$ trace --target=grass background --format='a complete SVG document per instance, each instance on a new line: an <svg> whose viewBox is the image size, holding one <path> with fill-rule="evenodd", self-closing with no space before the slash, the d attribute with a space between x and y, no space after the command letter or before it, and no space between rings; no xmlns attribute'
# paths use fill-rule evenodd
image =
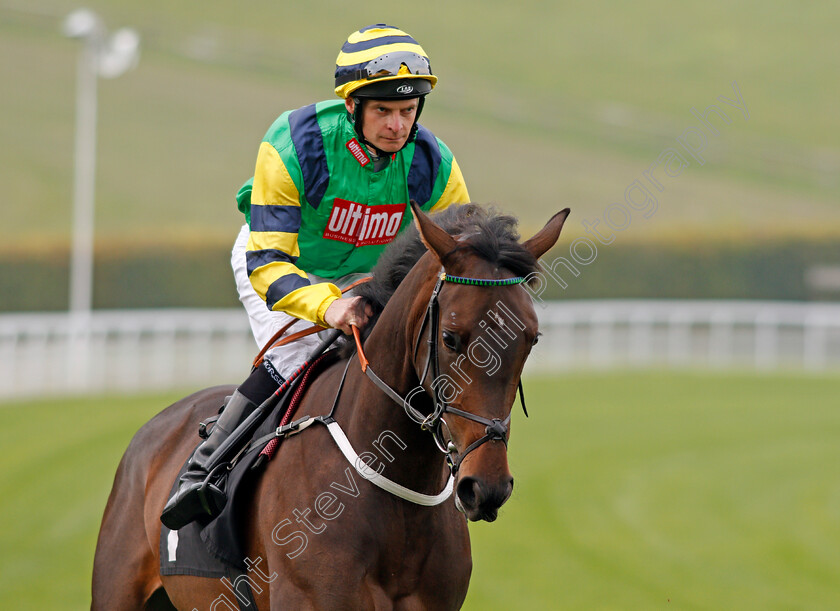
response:
<svg viewBox="0 0 840 611"><path fill-rule="evenodd" d="M582 373L527 380L530 420L516 413L509 457L517 488L495 524L471 524L475 569L465 610L545 609L836 609L840 603L840 490L840 413L837 409L840 377L830 376L674 373ZM4 404L0 409L4 424L0 432L0 499L0 609L61 611L88 606L91 564L99 523L118 460L136 428L178 395L102 398ZM32 426L39 422L51 423L48 432Z"/></svg>
<svg viewBox="0 0 840 611"><path fill-rule="evenodd" d="M139 68L113 81L101 81L96 231L101 244L229 240L241 219L232 202L238 186L251 175L258 141L279 112L331 96L331 76L338 47L350 31L365 24L384 21L404 27L424 45L441 80L426 109L424 121L455 150L475 201L496 202L520 216L530 230L538 226L554 211L568 205L574 209L570 230L582 233L582 220L598 218L688 128L699 124L691 112L717 103L733 121L708 140L705 166L693 163L660 194L660 209L649 220L638 215L621 239L647 241L688 235L739 240L794 233L808 236L840 233L840 120L836 112L837 89L831 77L840 71L835 29L840 10L836 2L797 3L792 0L678 3L663 0L570 2L432 1L423 5L356 6L350 19L336 0L287 3L251 0L245 5L215 0L195 4L160 1L92 0L86 4L100 13L109 27L132 26L143 36ZM0 81L6 84L0 102L0 197L0 235L4 249L43 249L68 240L71 208L75 62L80 43L61 38L60 20L78 5L74 0L1 0L0 13ZM734 98L732 81L738 82L750 119L717 98Z"/></svg>
<svg viewBox="0 0 840 611"><path fill-rule="evenodd" d="M352 19L338 0L318 0L295 4L250 0L246 3L90 0L111 31L129 25L141 34L142 55L137 69L113 80L99 80L95 307L237 306L226 258L241 218L232 197L252 172L259 140L279 112L332 96L331 76L339 44L357 26L384 21L404 27L424 45L440 78L422 120L454 149L475 201L495 204L521 218L524 236L536 231L553 212L570 205L573 212L555 256L568 253L568 243L596 221L604 232L606 210L670 147L681 151L676 138L701 124L694 114L716 104L731 122L709 115L719 134L708 133L703 166L683 152L690 165L673 179L657 174L663 186L654 215L632 212L628 227L609 246L599 245L596 281L578 282L551 297L582 298L600 297L837 299L840 293L816 294L803 285L809 267L840 264L840 120L836 112L836 74L840 73L835 27L840 20L840 4L823 0L804 4L788 0L682 3L661 0L572 2L429 1L421 7L410 4L355 6ZM67 306L73 163L76 59L81 43L61 36L60 25L77 0L0 0L0 243L0 310L61 310ZM747 108L742 112L721 99L736 100L735 81ZM702 279L686 289L660 277Z"/></svg>
<svg viewBox="0 0 840 611"><path fill-rule="evenodd" d="M665 184L654 216L633 215L630 225L561 296L826 298L809 292L802 279L809 265L840 263L840 115L836 113L840 3L785 0L679 3L664 0L522 1L470 0L356 5L330 0L294 3L89 0L110 28L134 26L143 38L138 69L111 81L100 80L96 219L98 307L236 305L225 256L241 219L232 201L238 186L252 174L258 141L279 112L332 96L330 82L337 49L352 29L382 21L404 27L423 44L440 79L422 120L455 151L475 202L493 202L522 218L526 236L562 206L573 209L560 249L605 211L687 129L699 125L692 112L717 103L731 118L707 144L704 165L694 163ZM472 526L476 567L467 609L799 609L836 609L840 601L840 481L836 377L768 376L645 373L565 375L531 381L529 392L532 420L518 418L510 452L517 492L495 524ZM0 609L79 609L88 605L91 562L98 524L119 456L135 430L174 395L72 399L0 405ZM77 0L0 0L0 310L66 308L73 162L76 42L61 37L60 25ZM748 107L749 119L718 99L731 97L735 80Z"/></svg>

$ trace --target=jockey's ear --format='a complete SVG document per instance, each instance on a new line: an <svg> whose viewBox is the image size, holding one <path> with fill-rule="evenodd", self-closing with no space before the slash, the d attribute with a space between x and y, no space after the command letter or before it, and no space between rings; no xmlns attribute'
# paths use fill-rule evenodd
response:
<svg viewBox="0 0 840 611"><path fill-rule="evenodd" d="M435 223L421 210L419 205L414 200L410 200L410 204L421 239L428 249L442 262L456 249L456 240L443 229Z"/></svg>
<svg viewBox="0 0 840 611"><path fill-rule="evenodd" d="M558 239L565 221L570 212L569 207L555 214L541 230L522 245L537 259L554 246Z"/></svg>

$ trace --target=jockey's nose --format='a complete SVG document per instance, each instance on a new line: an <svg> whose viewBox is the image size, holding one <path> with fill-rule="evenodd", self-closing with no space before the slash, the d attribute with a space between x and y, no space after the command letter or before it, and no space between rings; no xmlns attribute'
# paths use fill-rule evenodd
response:
<svg viewBox="0 0 840 611"><path fill-rule="evenodd" d="M392 112L388 117L387 125L388 129L389 129L395 133L399 133L402 128L403 124L403 118L399 112Z"/></svg>

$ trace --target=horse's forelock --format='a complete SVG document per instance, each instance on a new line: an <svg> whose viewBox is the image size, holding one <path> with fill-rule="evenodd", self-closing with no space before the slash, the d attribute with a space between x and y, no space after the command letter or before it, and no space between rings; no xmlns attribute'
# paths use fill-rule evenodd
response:
<svg viewBox="0 0 840 611"><path fill-rule="evenodd" d="M533 255L519 243L520 236L517 227L517 219L512 216L485 211L485 217L476 219L477 232L467 240L467 243L478 256L485 260L511 272L516 276L527 276L537 270L537 262Z"/></svg>
<svg viewBox="0 0 840 611"><path fill-rule="evenodd" d="M494 209L473 204L454 205L432 216L433 220L451 235L463 237L463 245L481 258L509 271L517 276L527 276L536 270L537 263L532 254L519 244L520 237L517 228L517 219L509 215L498 213ZM377 317L404 278L426 251L416 227L412 226L389 245L372 271L373 279L356 290L357 294L364 296L374 308L374 316Z"/></svg>

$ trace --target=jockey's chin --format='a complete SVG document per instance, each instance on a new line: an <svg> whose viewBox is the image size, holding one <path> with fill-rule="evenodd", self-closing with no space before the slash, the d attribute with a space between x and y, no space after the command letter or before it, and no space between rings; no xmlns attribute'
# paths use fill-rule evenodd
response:
<svg viewBox="0 0 840 611"><path fill-rule="evenodd" d="M375 147L382 151L390 154L400 151L406 143L408 137L408 133L405 134L393 135L381 135L368 140L375 146Z"/></svg>

